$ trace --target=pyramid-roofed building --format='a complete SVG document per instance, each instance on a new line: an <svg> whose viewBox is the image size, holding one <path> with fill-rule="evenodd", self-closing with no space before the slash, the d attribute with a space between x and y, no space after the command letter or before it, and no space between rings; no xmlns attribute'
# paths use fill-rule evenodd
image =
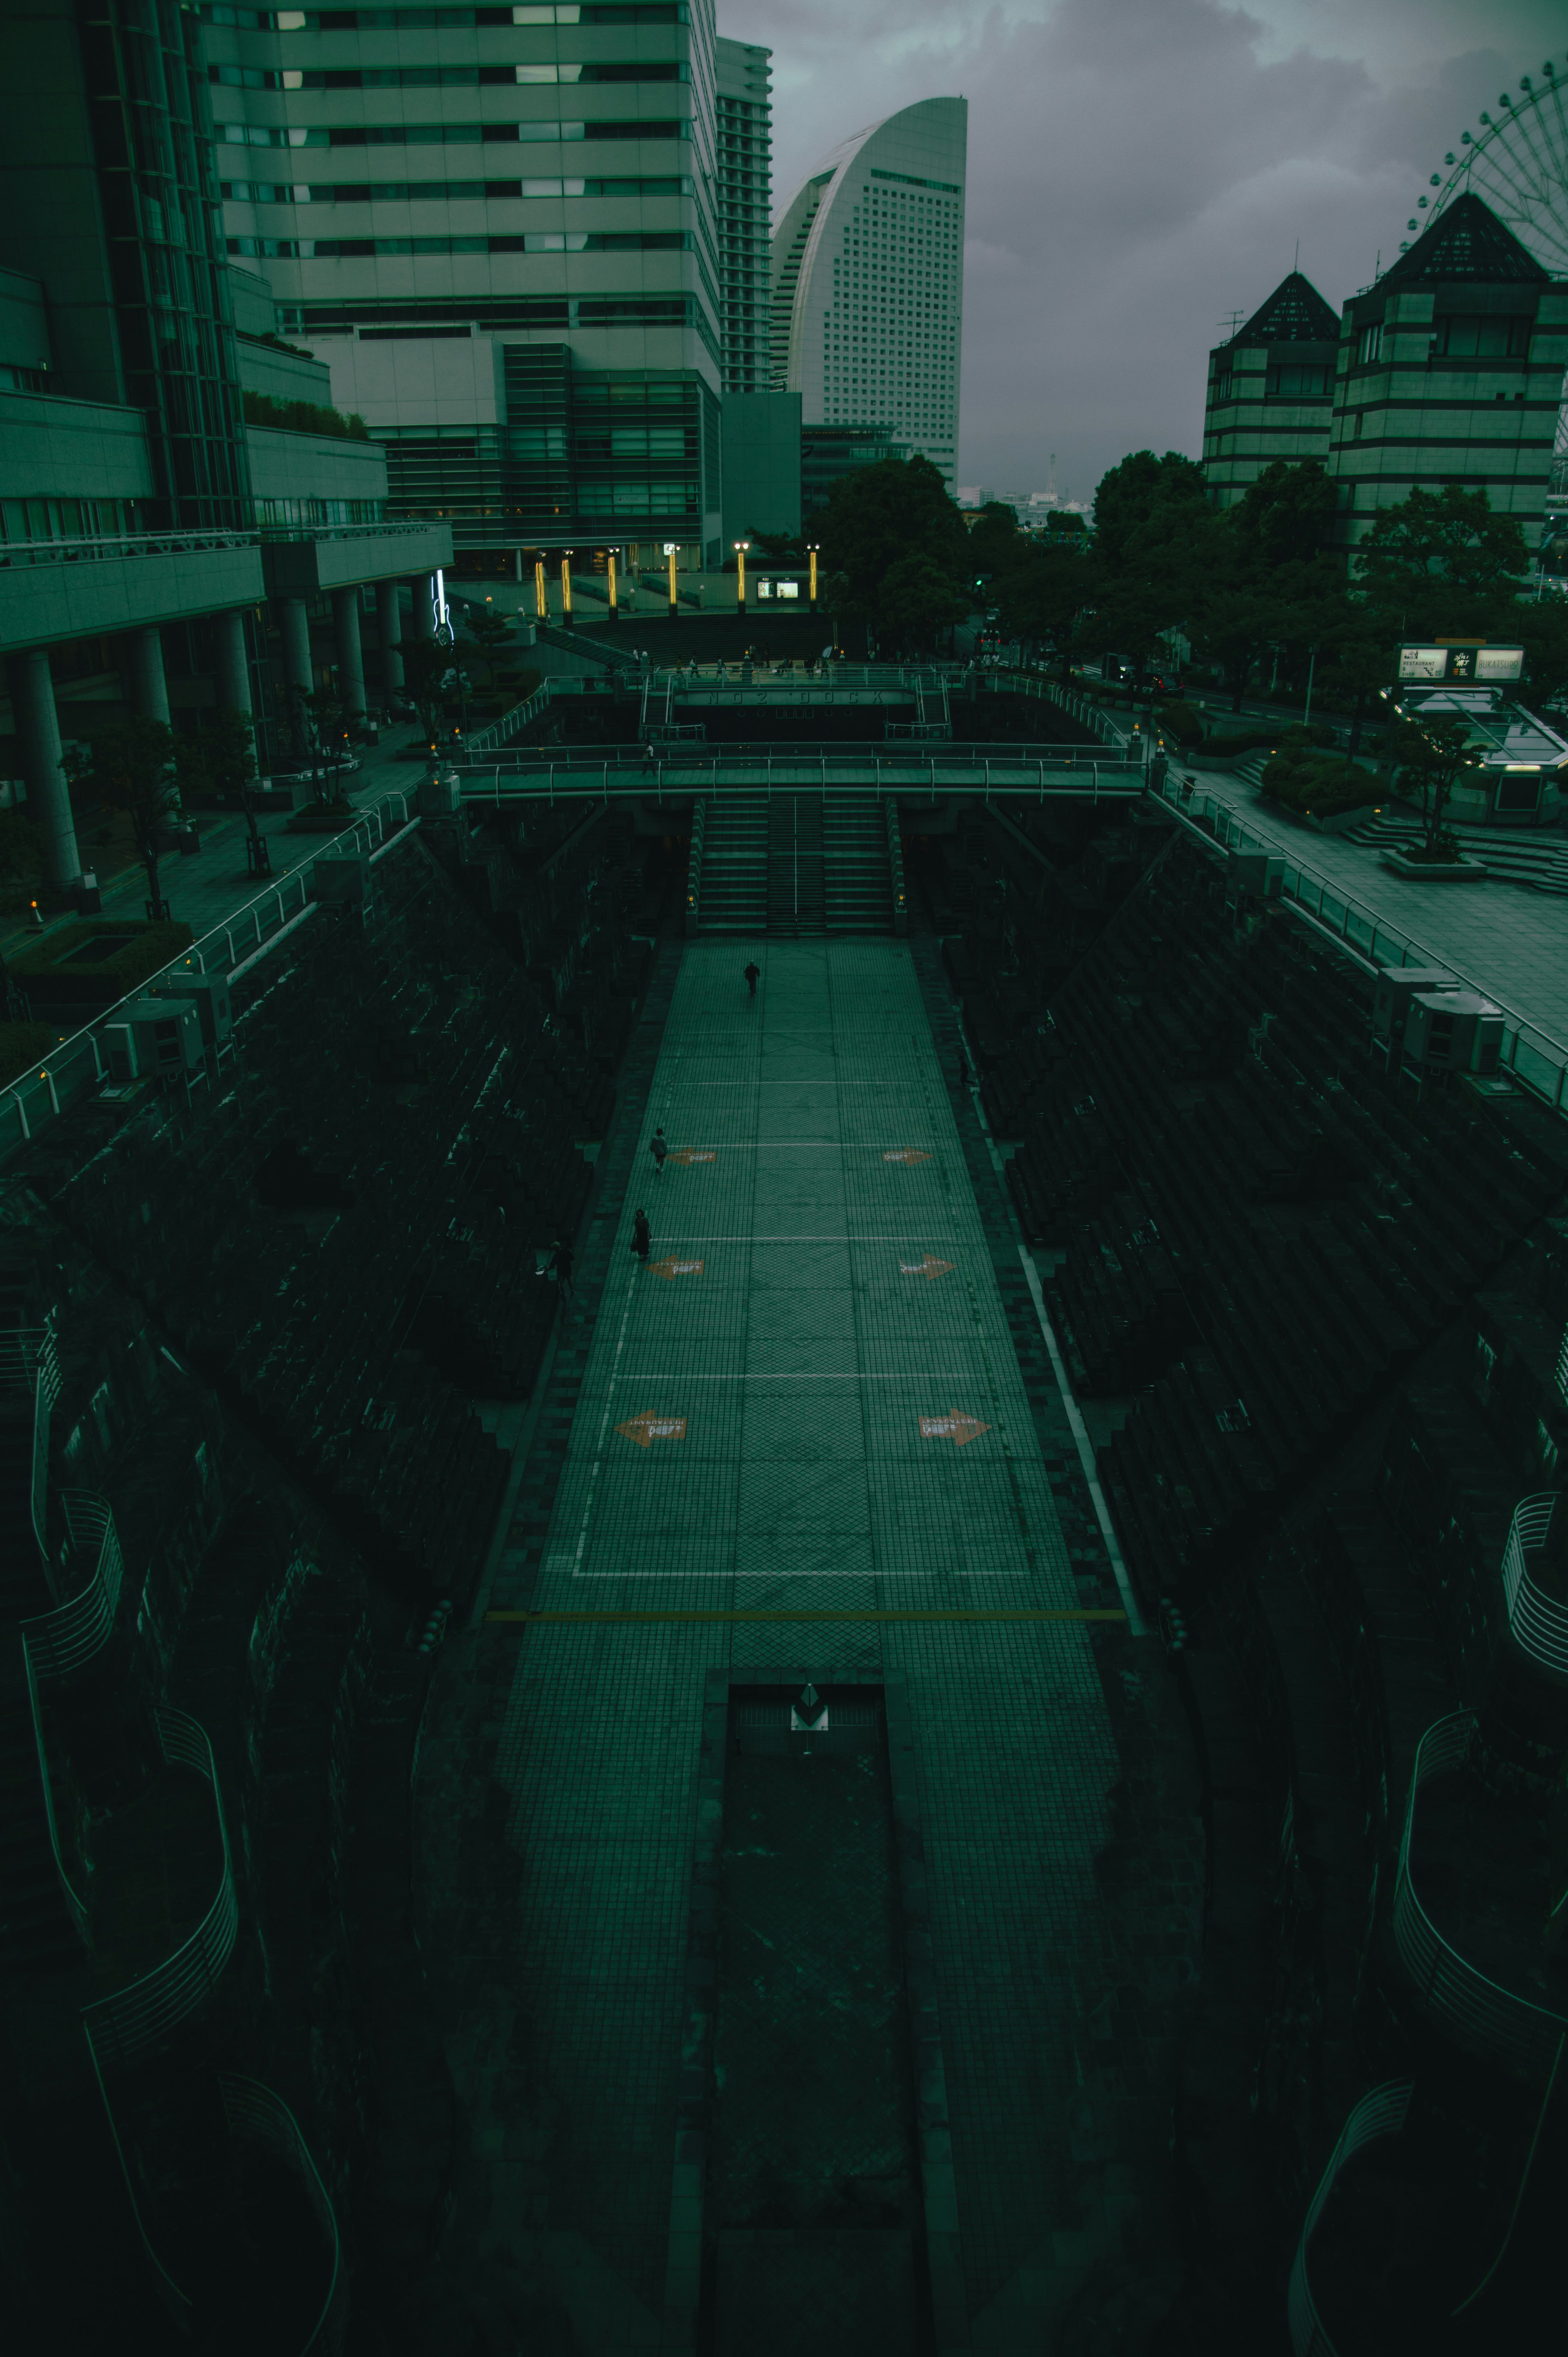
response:
<svg viewBox="0 0 1568 2357"><path fill-rule="evenodd" d="M1449 483L1485 491L1494 511L1516 517L1532 548L1540 539L1568 350L1568 283L1554 280L1506 224L1468 190L1444 210L1386 273L1345 307L1340 334L1330 466L1342 486L1339 537L1348 549L1365 538L1380 509L1399 503L1416 487L1435 490Z"/></svg>
<svg viewBox="0 0 1568 2357"><path fill-rule="evenodd" d="M1282 459L1294 464L1311 457L1326 463L1329 455L1335 361L1340 326L1335 311L1304 274L1293 270L1242 327L1210 353L1204 436L1204 458L1212 497L1220 507L1235 503L1269 464Z"/></svg>

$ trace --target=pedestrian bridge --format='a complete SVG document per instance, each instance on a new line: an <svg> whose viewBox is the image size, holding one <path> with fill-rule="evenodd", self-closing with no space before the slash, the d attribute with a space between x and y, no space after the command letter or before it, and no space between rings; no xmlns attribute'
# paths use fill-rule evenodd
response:
<svg viewBox="0 0 1568 2357"><path fill-rule="evenodd" d="M689 845L684 917L686 932L801 936L905 932L907 917L902 826L955 802L985 800L1003 813L1048 802L1089 807L1131 802L1144 793L1150 776L1139 756L1102 746L949 746L900 749L827 745L733 749L703 756L678 748L602 748L597 760L579 755L554 762L531 753L458 772L465 805L512 810L554 800L632 801L645 813L664 811Z"/></svg>

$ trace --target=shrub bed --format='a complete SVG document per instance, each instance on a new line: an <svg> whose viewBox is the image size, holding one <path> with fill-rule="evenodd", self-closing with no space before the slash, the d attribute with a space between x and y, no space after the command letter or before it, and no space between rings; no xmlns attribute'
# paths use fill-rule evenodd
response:
<svg viewBox="0 0 1568 2357"><path fill-rule="evenodd" d="M1371 771L1337 754L1331 755L1303 743L1283 747L1263 769L1261 787L1266 797L1300 814L1326 819L1382 803L1385 790Z"/></svg>
<svg viewBox="0 0 1568 2357"><path fill-rule="evenodd" d="M112 1006L167 964L195 939L189 924L170 919L156 923L103 918L72 923L10 960L10 971L32 999L52 1005L86 1007Z"/></svg>

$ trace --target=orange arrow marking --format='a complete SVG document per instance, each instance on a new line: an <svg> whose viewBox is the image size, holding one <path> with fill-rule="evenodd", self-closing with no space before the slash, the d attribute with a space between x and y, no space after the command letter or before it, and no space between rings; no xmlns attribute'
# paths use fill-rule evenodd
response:
<svg viewBox="0 0 1568 2357"><path fill-rule="evenodd" d="M650 1412L645 1412L616 1426L616 1431L640 1448L648 1448L654 1438L680 1440L686 1437L687 1419L657 1415Z"/></svg>
<svg viewBox="0 0 1568 2357"><path fill-rule="evenodd" d="M897 1149L884 1152L885 1162L910 1165L921 1163L932 1157L926 1151L913 1149Z"/></svg>
<svg viewBox="0 0 1568 2357"><path fill-rule="evenodd" d="M922 1275L929 1280L933 1280L943 1274L950 1273L954 1265L934 1257L928 1254L918 1263L911 1264L900 1262L901 1273L908 1275Z"/></svg>
<svg viewBox="0 0 1568 2357"><path fill-rule="evenodd" d="M919 1428L922 1437L950 1438L960 1448L992 1427L988 1425L961 1412L942 1416L919 1416Z"/></svg>
<svg viewBox="0 0 1568 2357"><path fill-rule="evenodd" d="M648 1264L650 1271L671 1283L677 1275L703 1274L705 1263L701 1259L681 1259L671 1257Z"/></svg>
<svg viewBox="0 0 1568 2357"><path fill-rule="evenodd" d="M676 1149L671 1151L668 1157L672 1162L682 1167L702 1163L713 1163L716 1161L716 1152L709 1150Z"/></svg>

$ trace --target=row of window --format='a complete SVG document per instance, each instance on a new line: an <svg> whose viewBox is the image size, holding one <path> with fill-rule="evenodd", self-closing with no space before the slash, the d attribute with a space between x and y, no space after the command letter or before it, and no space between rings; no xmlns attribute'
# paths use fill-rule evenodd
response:
<svg viewBox="0 0 1568 2357"><path fill-rule="evenodd" d="M108 499L81 499L38 498L0 500L0 536L7 543L122 536L141 531L136 501Z"/></svg>
<svg viewBox="0 0 1568 2357"><path fill-rule="evenodd" d="M209 80L216 86L274 91L511 86L686 82L690 72L685 63L626 62L451 66L412 66L383 69L263 69L217 63L209 67Z"/></svg>
<svg viewBox="0 0 1568 2357"><path fill-rule="evenodd" d="M508 180L381 182L363 184L300 184L222 181L221 195L230 201L284 204L330 203L341 206L399 201L478 202L532 199L691 197L695 184L688 176L656 178L604 179L545 178Z"/></svg>
<svg viewBox="0 0 1568 2357"><path fill-rule="evenodd" d="M467 254L527 254L693 250L693 241L689 233L675 231L609 233L542 231L512 236L490 236L319 240L236 236L226 240L228 253L234 258L317 259L321 258L376 258Z"/></svg>
<svg viewBox="0 0 1568 2357"><path fill-rule="evenodd" d="M384 520L385 502L379 500L307 498L258 498L255 502L257 521L262 529L376 523Z"/></svg>
<svg viewBox="0 0 1568 2357"><path fill-rule="evenodd" d="M413 124L381 126L274 126L228 123L215 125L216 137L225 144L283 149L396 145L533 143L572 143L586 140L688 140L691 124L683 120L646 121L617 119L598 122L513 122L492 124Z"/></svg>
<svg viewBox="0 0 1568 2357"><path fill-rule="evenodd" d="M267 11L204 5L199 11L204 23L248 30L331 32L381 30L399 31L495 28L510 26L687 24L690 16L685 0L594 0L594 5L569 5L569 0L559 0L559 5L531 5L487 8L459 7L392 8L319 11Z"/></svg>
<svg viewBox="0 0 1568 2357"><path fill-rule="evenodd" d="M1528 355L1533 321L1529 316L1455 315L1443 316L1432 323L1428 338L1428 357L1478 358L1522 358ZM1369 366L1382 359L1384 348L1384 323L1375 321L1362 329L1357 349L1359 364ZM1414 337L1405 338L1401 357L1416 358Z"/></svg>

